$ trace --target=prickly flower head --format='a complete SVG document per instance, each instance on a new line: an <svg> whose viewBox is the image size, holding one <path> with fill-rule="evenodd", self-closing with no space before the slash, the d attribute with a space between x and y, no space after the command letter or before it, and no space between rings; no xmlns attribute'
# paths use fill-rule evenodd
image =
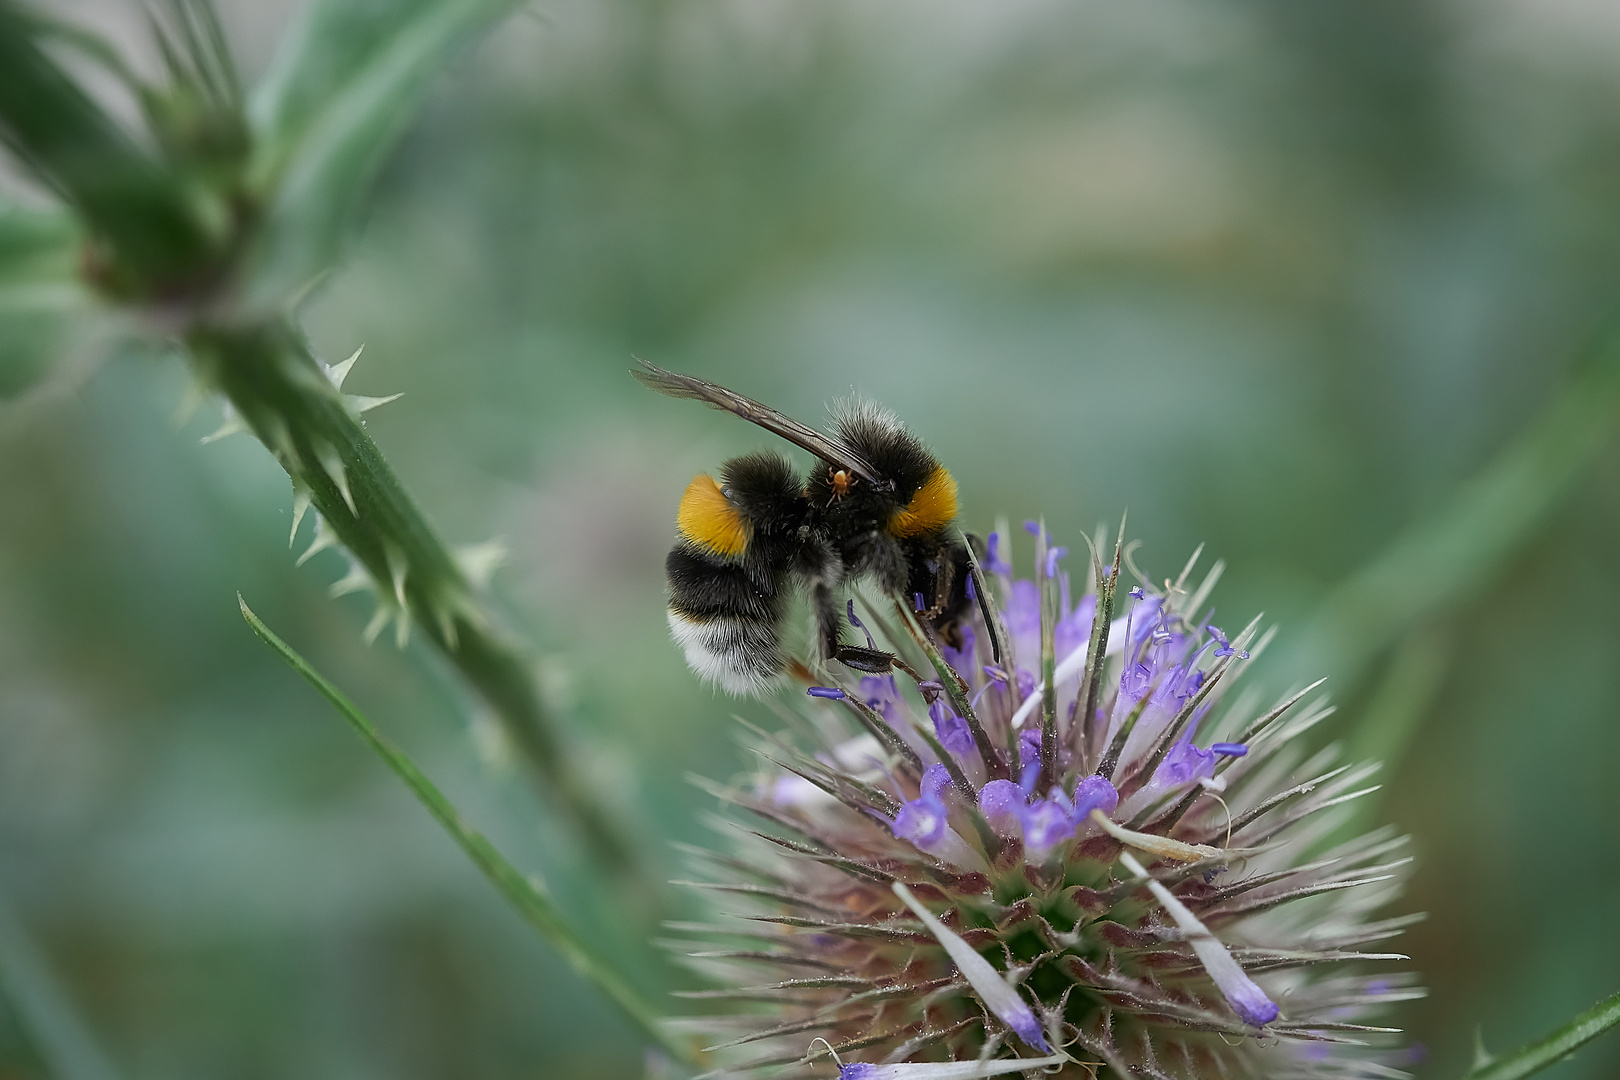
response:
<svg viewBox="0 0 1620 1080"><path fill-rule="evenodd" d="M1058 549L1034 523L1035 573L1015 579L1007 530L992 535L981 556L984 603L952 642L934 640L906 604L849 605L850 632L881 638L896 657L893 674L820 673L787 733L755 731L762 772L717 792L752 817L730 853L705 855L706 887L725 901L722 919L678 925L681 949L723 986L691 995L723 1003L722 1011L683 1021L710 1037L717 1075L963 1080L1011 1074L1228 1080L1395 1076L1407 1056L1382 1018L1387 1005L1419 994L1409 977L1384 970L1405 957L1379 950L1412 919L1371 917L1400 887L1405 840L1385 830L1345 840L1346 804L1368 791L1373 766L1335 763L1332 749L1307 755L1300 737L1330 712L1307 686L1270 704L1233 686L1269 638L1254 623L1231 635L1212 624L1207 602L1221 566L1189 583L1197 555L1176 581L1123 585L1119 544L1109 566L1094 556L1077 599Z"/></svg>

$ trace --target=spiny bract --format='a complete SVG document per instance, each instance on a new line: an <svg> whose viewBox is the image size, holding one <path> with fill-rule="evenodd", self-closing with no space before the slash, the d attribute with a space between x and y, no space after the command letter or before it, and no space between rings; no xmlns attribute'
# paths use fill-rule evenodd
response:
<svg viewBox="0 0 1620 1080"><path fill-rule="evenodd" d="M729 915L712 924L671 924L686 938L673 944L727 987L688 995L730 1002L730 1011L677 1022L710 1038L715 1074L965 1079L1014 1073L1222 1080L1399 1076L1411 1055L1379 1021L1386 1005L1420 995L1410 977L1380 970L1405 957L1368 948L1399 933L1414 917L1371 918L1400 889L1406 840L1387 829L1342 841L1348 802L1365 793L1376 765L1337 765L1333 748L1308 756L1299 737L1331 712L1308 686L1262 710L1258 695L1230 695L1237 677L1270 638L1254 623L1229 638L1204 609L1221 567L1188 585L1197 553L1179 579L1115 594L1123 558L1116 542L1111 566L1091 558L1090 588L1076 602L1042 526L1030 523L1036 546L1034 579L1013 580L1006 529L990 536L984 564L998 628L975 616L957 649L928 639L908 609L847 611L857 632L880 631L901 659L895 676L821 677L804 714L782 710L792 733L753 732L765 767L758 776L716 791L766 824L760 831L732 828L733 852L700 855Z"/></svg>

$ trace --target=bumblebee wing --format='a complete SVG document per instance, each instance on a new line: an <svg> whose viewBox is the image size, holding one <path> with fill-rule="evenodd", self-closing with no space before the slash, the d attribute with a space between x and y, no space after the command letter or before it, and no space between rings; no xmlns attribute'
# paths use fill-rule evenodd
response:
<svg viewBox="0 0 1620 1080"><path fill-rule="evenodd" d="M865 459L845 444L758 402L708 381L666 370L638 358L642 368L631 372L643 384L667 396L701 401L713 407L727 411L778 435L824 460L849 470L876 488L887 490L893 483L882 479Z"/></svg>

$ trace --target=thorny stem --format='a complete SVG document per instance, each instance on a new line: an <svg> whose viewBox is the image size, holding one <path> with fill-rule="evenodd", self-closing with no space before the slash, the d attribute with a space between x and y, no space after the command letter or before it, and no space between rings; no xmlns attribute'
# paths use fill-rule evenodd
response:
<svg viewBox="0 0 1620 1080"><path fill-rule="evenodd" d="M424 632L486 701L544 783L545 792L576 821L591 849L616 871L630 868L633 853L569 761L519 648L500 631L458 565L294 329L282 320L240 324L198 323L185 338L203 381L223 393L242 419L287 471L297 491L305 492L322 519L376 582L379 604L394 606L394 617Z"/></svg>
<svg viewBox="0 0 1620 1080"><path fill-rule="evenodd" d="M83 273L108 299L141 306L186 342L203 382L220 390L366 571L403 629L413 619L490 705L556 802L574 818L593 851L615 870L630 867L632 851L571 766L518 648L499 631L455 562L290 323L279 316L227 316L243 283L244 255L259 237L261 192L250 196L243 175L252 140L236 94L176 68L162 94L178 95L230 136L215 148L148 109L149 143L131 138L40 44L44 26L12 0L0 0L0 136L21 161L74 210L89 234ZM196 72L229 69L229 54L218 41L191 50ZM211 9L199 1L193 14L211 20Z"/></svg>

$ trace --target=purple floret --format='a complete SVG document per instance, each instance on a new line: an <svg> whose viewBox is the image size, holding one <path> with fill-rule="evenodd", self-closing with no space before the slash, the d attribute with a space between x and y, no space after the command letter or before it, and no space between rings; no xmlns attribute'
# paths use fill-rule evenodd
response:
<svg viewBox="0 0 1620 1080"><path fill-rule="evenodd" d="M974 741L966 721L959 716L942 701L935 701L929 708L929 715L940 743L951 753L960 757L970 754L974 749Z"/></svg>
<svg viewBox="0 0 1620 1080"><path fill-rule="evenodd" d="M993 829L1000 835L1011 836L1019 830L1019 816L1026 802L1026 795L1018 785L1009 780L993 780L984 785L978 796L979 808Z"/></svg>

